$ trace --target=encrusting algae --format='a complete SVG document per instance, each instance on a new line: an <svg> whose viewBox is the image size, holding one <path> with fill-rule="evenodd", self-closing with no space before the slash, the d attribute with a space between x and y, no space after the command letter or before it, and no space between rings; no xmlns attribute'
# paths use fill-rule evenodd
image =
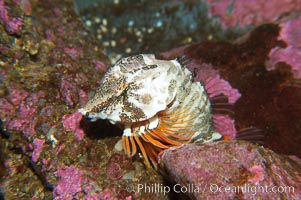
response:
<svg viewBox="0 0 301 200"><path fill-rule="evenodd" d="M215 131L213 124L210 100L202 83L193 81L192 73L184 66L185 58L172 60L157 60L153 54L140 54L120 59L114 66L110 68L101 81L101 86L94 96L83 108L79 109L80 112L92 121L99 119L107 120L111 123L123 127L123 135L122 140L125 153L129 156L134 156L139 148L143 155L148 166L151 162L156 169L157 165L156 157L159 152L170 147L188 143L198 142L203 143L210 142L222 138L222 135Z"/></svg>

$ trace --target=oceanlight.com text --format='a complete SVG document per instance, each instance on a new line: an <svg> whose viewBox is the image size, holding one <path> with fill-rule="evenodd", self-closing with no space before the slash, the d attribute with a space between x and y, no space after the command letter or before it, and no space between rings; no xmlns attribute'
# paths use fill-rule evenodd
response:
<svg viewBox="0 0 301 200"><path fill-rule="evenodd" d="M129 192L133 192L154 193L161 193L165 195L171 192L180 193L202 193L206 192L213 193L250 193L251 195L255 195L259 193L294 193L296 189L292 186L266 186L246 184L239 186L232 186L234 185L224 186L226 185L221 186L217 184L211 184L195 185L191 184L183 186L184 185L177 184L173 186L169 186L161 184L138 184L135 186L127 186L126 190Z"/></svg>

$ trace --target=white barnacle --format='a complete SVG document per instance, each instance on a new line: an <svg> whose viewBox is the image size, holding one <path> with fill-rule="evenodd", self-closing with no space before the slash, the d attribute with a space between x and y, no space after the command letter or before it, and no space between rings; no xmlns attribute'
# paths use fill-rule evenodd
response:
<svg viewBox="0 0 301 200"><path fill-rule="evenodd" d="M210 101L204 88L200 82L193 82L191 72L180 63L179 60L164 60L156 59L154 55L150 54L140 54L120 59L113 67L112 66L104 76L101 82L101 86L94 96L83 108L79 109L81 113L92 120L103 119L109 120L112 124L119 124L123 125L124 129L122 141L126 154L132 156L136 154L138 147L142 153L148 165L150 160L156 168L156 155L162 150L167 148L185 143L200 142L204 143L221 138L221 135L215 131L213 126Z"/></svg>

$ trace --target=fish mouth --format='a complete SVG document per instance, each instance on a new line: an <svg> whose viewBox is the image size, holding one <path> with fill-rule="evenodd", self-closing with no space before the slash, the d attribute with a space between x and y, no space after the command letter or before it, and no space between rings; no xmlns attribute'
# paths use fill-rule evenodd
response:
<svg viewBox="0 0 301 200"><path fill-rule="evenodd" d="M101 113L90 112L82 108L77 111L79 112L87 119L92 122L93 122L99 119L103 119L103 120L107 119L107 116L106 116ZM112 124L116 124L114 123L113 123L110 121Z"/></svg>
<svg viewBox="0 0 301 200"><path fill-rule="evenodd" d="M79 112L86 118L88 118L89 112L82 108L77 110L79 111L77 112Z"/></svg>

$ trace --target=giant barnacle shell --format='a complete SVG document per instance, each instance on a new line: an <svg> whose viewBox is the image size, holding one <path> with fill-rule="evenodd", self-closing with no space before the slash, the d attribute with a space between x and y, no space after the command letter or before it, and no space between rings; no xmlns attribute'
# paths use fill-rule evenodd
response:
<svg viewBox="0 0 301 200"><path fill-rule="evenodd" d="M215 131L213 126L210 102L203 85L199 82L192 82L192 73L177 60L162 60L156 59L154 55L148 54L140 54L121 59L112 67L108 71L103 78L101 86L94 96L83 108L79 109L81 113L92 120L103 119L109 120L113 124L119 124L124 126L123 144L126 154L133 156L137 151L137 144L140 149L148 165L150 159L156 168L156 155L162 150L179 144L194 142L209 142L221 138L221 135Z"/></svg>

